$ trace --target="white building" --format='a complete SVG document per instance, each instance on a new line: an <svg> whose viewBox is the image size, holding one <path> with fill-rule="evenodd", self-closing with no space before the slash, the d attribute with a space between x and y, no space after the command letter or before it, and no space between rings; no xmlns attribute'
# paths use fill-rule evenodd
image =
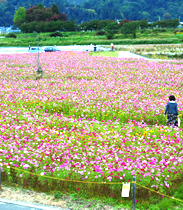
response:
<svg viewBox="0 0 183 210"><path fill-rule="evenodd" d="M0 26L0 34L5 33L5 34L12 33L21 33L21 30L19 29L12 29L12 26L8 27Z"/></svg>

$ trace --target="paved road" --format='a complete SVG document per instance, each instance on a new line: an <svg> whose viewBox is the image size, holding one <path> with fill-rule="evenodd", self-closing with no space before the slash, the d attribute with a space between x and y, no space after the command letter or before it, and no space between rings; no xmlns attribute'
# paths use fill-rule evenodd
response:
<svg viewBox="0 0 183 210"><path fill-rule="evenodd" d="M92 51L94 50L94 46L92 45L71 45L67 46L57 46L58 49L62 51ZM4 54L17 53L29 53L28 50L28 44L27 47L0 47L0 54ZM99 45L97 45L97 50L107 51L111 50L110 46L109 48L105 48ZM43 49L47 47L48 46L42 46L44 47L40 47Z"/></svg>
<svg viewBox="0 0 183 210"><path fill-rule="evenodd" d="M41 210L37 208L27 207L19 205L12 204L3 202L0 202L0 209L3 210Z"/></svg>
<svg viewBox="0 0 183 210"><path fill-rule="evenodd" d="M43 205L33 204L26 202L17 201L13 201L5 199L0 198L0 210L68 210L70 209L65 209L58 207L49 206Z"/></svg>
<svg viewBox="0 0 183 210"><path fill-rule="evenodd" d="M136 54L129 51L119 51L118 56L118 58L133 58L142 59L150 61L174 61L176 60L172 60L158 59L153 59L149 58Z"/></svg>
<svg viewBox="0 0 183 210"><path fill-rule="evenodd" d="M118 58L136 58L140 59L151 60L151 59L138 55L129 51L119 51Z"/></svg>

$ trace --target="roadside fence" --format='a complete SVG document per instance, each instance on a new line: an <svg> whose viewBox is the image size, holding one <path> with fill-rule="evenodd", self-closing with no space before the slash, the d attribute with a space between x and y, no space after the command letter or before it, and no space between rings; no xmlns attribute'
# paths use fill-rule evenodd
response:
<svg viewBox="0 0 183 210"><path fill-rule="evenodd" d="M44 176L46 178L54 179L69 182L74 182L86 184L92 184L109 185L121 185L124 183L122 182L95 182L74 180L63 179L55 177L48 176L44 175L38 174L24 170L11 166L8 165L8 166L2 163L0 163L0 166L2 166L9 167L15 170L21 171L25 173L28 173L35 176ZM162 193L158 191L153 190L140 184L136 182L136 177L133 177L133 181L131 182L127 182L129 185L129 183L133 184L132 197L132 210L135 210L136 191L136 185L137 185L148 190L158 194L165 197L176 200L176 201L183 202L183 200L172 197L168 195ZM0 190L2 189L1 174L1 167L0 168Z"/></svg>

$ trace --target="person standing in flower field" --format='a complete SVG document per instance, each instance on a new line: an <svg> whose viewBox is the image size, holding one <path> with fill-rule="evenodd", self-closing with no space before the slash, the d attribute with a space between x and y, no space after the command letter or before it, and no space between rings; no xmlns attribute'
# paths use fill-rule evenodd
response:
<svg viewBox="0 0 183 210"><path fill-rule="evenodd" d="M94 52L96 52L97 51L97 47L95 43L94 48Z"/></svg>
<svg viewBox="0 0 183 210"><path fill-rule="evenodd" d="M167 113L167 125L174 125L178 126L177 125L178 109L177 104L175 101L176 100L174 95L172 95L169 97L169 101L166 106L165 113L165 117Z"/></svg>
<svg viewBox="0 0 183 210"><path fill-rule="evenodd" d="M111 44L111 46L112 52L114 50L114 46L112 42Z"/></svg>

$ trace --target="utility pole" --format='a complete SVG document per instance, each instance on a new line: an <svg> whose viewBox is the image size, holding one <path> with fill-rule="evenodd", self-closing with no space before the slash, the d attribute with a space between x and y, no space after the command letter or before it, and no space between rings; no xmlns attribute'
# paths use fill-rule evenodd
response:
<svg viewBox="0 0 183 210"><path fill-rule="evenodd" d="M38 70L40 68L40 64L39 53L39 32L38 34Z"/></svg>
<svg viewBox="0 0 183 210"><path fill-rule="evenodd" d="M43 77L43 71L40 64L40 60L39 49L39 32L38 34L38 57L37 61L38 63L38 67L37 72L36 70L37 75L36 79L42 79ZM37 33L35 30L33 33Z"/></svg>

